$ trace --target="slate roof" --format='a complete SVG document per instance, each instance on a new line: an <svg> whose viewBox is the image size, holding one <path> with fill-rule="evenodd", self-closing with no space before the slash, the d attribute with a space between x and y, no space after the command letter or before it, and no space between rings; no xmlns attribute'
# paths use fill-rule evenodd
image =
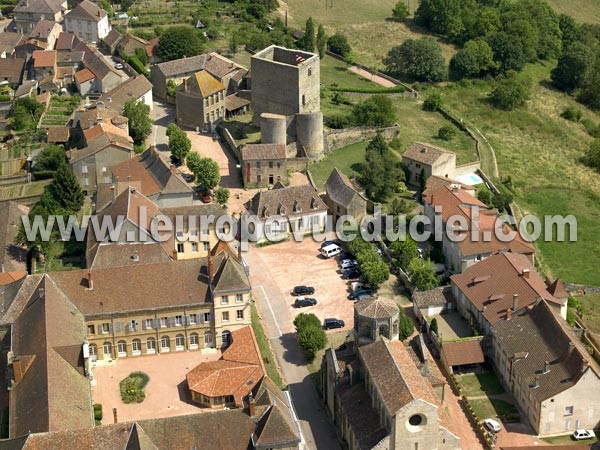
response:
<svg viewBox="0 0 600 450"><path fill-rule="evenodd" d="M6 78L12 83L20 83L22 78L25 65L25 59L21 58L0 58L0 78ZM16 95L20 92L17 89L17 93Z"/></svg>
<svg viewBox="0 0 600 450"><path fill-rule="evenodd" d="M454 301L454 300L450 286L442 286L431 290L423 291L413 291L413 301L417 306L419 308L423 308L431 306L442 306Z"/></svg>
<svg viewBox="0 0 600 450"><path fill-rule="evenodd" d="M12 332L12 352L23 360L25 372L22 378L10 391L10 436L14 437L33 432L54 431L92 427L91 393L88 380L83 374L82 346L85 336L85 322L81 314L56 286L47 274L40 282L20 316L15 320Z"/></svg>
<svg viewBox="0 0 600 450"><path fill-rule="evenodd" d="M193 391L209 397L216 397L233 395L236 406L243 407L245 398L266 375L265 370L254 334L250 325L231 332L232 342L218 361L203 362L187 373L186 377L189 389Z"/></svg>
<svg viewBox="0 0 600 450"><path fill-rule="evenodd" d="M213 277L212 283L214 295L228 292L237 291L250 290L250 283L242 265L235 256L223 254L214 258L217 269Z"/></svg>
<svg viewBox="0 0 600 450"><path fill-rule="evenodd" d="M562 318L557 316L546 301L541 301L512 315L511 319L497 322L492 328L493 338L507 355L509 359L513 359L512 366L514 371L524 378L521 386L529 386L529 389L525 388L524 396L531 394L535 400L546 400L575 385L584 373L590 369L600 378L600 368ZM545 362L549 362L549 371L544 374ZM540 387L534 387L536 376Z"/></svg>
<svg viewBox="0 0 600 450"><path fill-rule="evenodd" d="M335 203L347 207L351 204L353 200L357 197L366 202L366 198L357 190L357 185L355 184L344 174L336 167L332 171L332 172L326 181L324 187L329 198Z"/></svg>
<svg viewBox="0 0 600 450"><path fill-rule="evenodd" d="M138 100L148 92L152 90L152 85L145 76L137 75L121 83L110 91L103 94L98 100L104 102L105 106L114 110L121 114L123 111L125 103L130 99L134 99Z"/></svg>
<svg viewBox="0 0 600 450"><path fill-rule="evenodd" d="M500 253L489 257L470 267L462 273L451 276L452 284L456 286L491 325L505 318L507 309L512 308L514 294L518 295L519 308L534 304L537 298L543 298L560 307L565 302L553 296L547 289L546 285L529 260L525 255L510 253ZM528 269L529 278L525 277Z"/></svg>
<svg viewBox="0 0 600 450"><path fill-rule="evenodd" d="M241 153L242 161L269 160L286 159L286 148L284 144L247 144L241 147Z"/></svg>
<svg viewBox="0 0 600 450"><path fill-rule="evenodd" d="M95 3L88 0L83 0L65 15L65 17L74 20L92 21L99 22L105 17L107 16L107 13Z"/></svg>
<svg viewBox="0 0 600 450"><path fill-rule="evenodd" d="M11 271L18 267L13 265L11 254L15 249L14 242L18 233L19 227L22 222L21 216L29 214L29 207L12 201L0 202L0 264L4 264L4 270Z"/></svg>
<svg viewBox="0 0 600 450"><path fill-rule="evenodd" d="M441 158L450 155L455 155L455 153L445 149L425 143L415 143L410 145L402 155L403 158L409 158L422 164L433 165Z"/></svg>
<svg viewBox="0 0 600 450"><path fill-rule="evenodd" d="M0 307L0 325L8 325L13 323L20 314L23 309L40 282L42 275L31 275L0 288L0 299L2 303Z"/></svg>
<svg viewBox="0 0 600 450"><path fill-rule="evenodd" d="M375 296L355 302L354 307L356 313L364 317L375 319L391 318L399 314L399 308L395 302L378 296Z"/></svg>
<svg viewBox="0 0 600 450"><path fill-rule="evenodd" d="M481 364L485 362L485 358L483 352L480 339L469 339L471 340L466 340L450 342L444 342L442 346L442 351L444 354L447 362L449 366L456 366L474 364Z"/></svg>
<svg viewBox="0 0 600 450"><path fill-rule="evenodd" d="M111 73L123 79L124 75L118 72L97 50L93 50L81 41L73 50L84 52L84 64L95 76L101 80L103 80Z"/></svg>
<svg viewBox="0 0 600 450"><path fill-rule="evenodd" d="M272 215L279 215L296 216L327 211L327 207L314 188L310 185L284 187L278 183L273 189L257 193L246 205L248 212L257 216L262 219L266 218Z"/></svg>
<svg viewBox="0 0 600 450"><path fill-rule="evenodd" d="M54 14L59 12L63 10L62 4L64 0L21 0L14 9L14 12L24 12L45 13Z"/></svg>

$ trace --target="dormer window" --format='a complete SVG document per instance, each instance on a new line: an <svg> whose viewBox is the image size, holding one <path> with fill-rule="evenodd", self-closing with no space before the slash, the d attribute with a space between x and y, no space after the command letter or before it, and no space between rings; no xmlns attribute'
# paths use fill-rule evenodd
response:
<svg viewBox="0 0 600 450"><path fill-rule="evenodd" d="M298 201L296 200L295 199L293 208L295 213L300 213L301 211L301 207Z"/></svg>
<svg viewBox="0 0 600 450"><path fill-rule="evenodd" d="M267 207L265 206L263 209L263 217L266 218L270 216L270 213Z"/></svg>
<svg viewBox="0 0 600 450"><path fill-rule="evenodd" d="M278 214L280 215L284 215L286 214L286 210L284 206L280 203L278 210Z"/></svg>
<svg viewBox="0 0 600 450"><path fill-rule="evenodd" d="M318 204L316 198L313 197L311 200L311 209L316 209Z"/></svg>

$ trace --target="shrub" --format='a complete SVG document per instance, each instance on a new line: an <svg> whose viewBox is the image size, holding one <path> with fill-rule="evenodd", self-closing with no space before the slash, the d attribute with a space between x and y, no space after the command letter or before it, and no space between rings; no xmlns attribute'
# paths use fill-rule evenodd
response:
<svg viewBox="0 0 600 450"><path fill-rule="evenodd" d="M430 327L430 331L438 335L438 325L437 318L434 317L431 322Z"/></svg>
<svg viewBox="0 0 600 450"><path fill-rule="evenodd" d="M127 60L128 64L137 72L145 76L148 76L148 72L145 67L143 63L140 61L138 57L134 55L135 56L130 56Z"/></svg>
<svg viewBox="0 0 600 450"><path fill-rule="evenodd" d="M600 138L600 126L595 123L592 120L585 118L581 120L581 124L583 125L586 132L591 136L595 138Z"/></svg>
<svg viewBox="0 0 600 450"><path fill-rule="evenodd" d="M347 128L351 125L351 121L349 117L340 114L338 115L330 116L325 119L325 124L329 127L333 129L340 129Z"/></svg>
<svg viewBox="0 0 600 450"><path fill-rule="evenodd" d="M317 316L311 313L301 313L294 319L293 323L296 329L304 328L313 326L320 327L321 323Z"/></svg>
<svg viewBox="0 0 600 450"><path fill-rule="evenodd" d="M345 58L348 57L351 51L351 47L346 37L340 33L336 33L327 39L327 46L330 51Z"/></svg>
<svg viewBox="0 0 600 450"><path fill-rule="evenodd" d="M423 105L423 110L434 112L442 109L443 105L443 101L440 93L436 91L428 95L425 99Z"/></svg>
<svg viewBox="0 0 600 450"><path fill-rule="evenodd" d="M580 121L582 117L582 113L580 109L573 107L568 107L562 112L561 117L565 118L567 120L574 122L578 122Z"/></svg>
<svg viewBox="0 0 600 450"><path fill-rule="evenodd" d="M456 129L452 126L450 125L446 125L441 127L438 131L438 137L443 140L448 141L450 141L456 134Z"/></svg>
<svg viewBox="0 0 600 450"><path fill-rule="evenodd" d="M97 421L101 421L103 417L103 415L102 404L95 404L93 405L94 415L94 419Z"/></svg>
<svg viewBox="0 0 600 450"><path fill-rule="evenodd" d="M129 374L129 376L122 380L119 385L121 397L124 403L128 404L133 403L141 403L145 398L144 388L149 380L148 375L142 372L137 371Z"/></svg>
<svg viewBox="0 0 600 450"><path fill-rule="evenodd" d="M215 199L217 203L221 205L225 205L229 199L230 195L230 193L229 189L225 188L218 188L215 192Z"/></svg>
<svg viewBox="0 0 600 450"><path fill-rule="evenodd" d="M396 110L390 98L384 95L375 95L362 101L354 106L353 111L354 122L358 125L383 127L392 125L396 119Z"/></svg>
<svg viewBox="0 0 600 450"><path fill-rule="evenodd" d="M490 101L497 108L510 111L525 105L530 96L531 89L529 80L518 78L515 72L511 71L504 76L499 78L496 82L494 87L490 95Z"/></svg>
<svg viewBox="0 0 600 450"><path fill-rule="evenodd" d="M409 317L402 311L399 318L399 339L404 340L411 336L414 330L414 325L413 320Z"/></svg>

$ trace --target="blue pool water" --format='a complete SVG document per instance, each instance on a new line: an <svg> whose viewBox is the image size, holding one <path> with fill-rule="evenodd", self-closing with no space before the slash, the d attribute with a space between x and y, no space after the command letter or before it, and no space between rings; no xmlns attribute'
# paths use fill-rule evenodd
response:
<svg viewBox="0 0 600 450"><path fill-rule="evenodd" d="M469 185L474 185L480 184L484 183L480 176L475 173L471 173L464 175L458 176L457 175L456 180L464 184Z"/></svg>

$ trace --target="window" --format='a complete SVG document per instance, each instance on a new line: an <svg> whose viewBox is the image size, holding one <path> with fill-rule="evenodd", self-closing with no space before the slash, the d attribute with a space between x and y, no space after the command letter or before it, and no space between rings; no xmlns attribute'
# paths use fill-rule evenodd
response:
<svg viewBox="0 0 600 450"><path fill-rule="evenodd" d="M209 331L204 334L204 345L205 347L209 347L213 345L213 340L212 333Z"/></svg>
<svg viewBox="0 0 600 450"><path fill-rule="evenodd" d="M166 317L162 317L160 320L160 326L161 328L166 327L167 327L167 319Z"/></svg>
<svg viewBox="0 0 600 450"><path fill-rule="evenodd" d="M131 320L129 324L129 330L132 331L137 331L138 329L138 322L135 320Z"/></svg>
<svg viewBox="0 0 600 450"><path fill-rule="evenodd" d="M222 342L222 346L228 346L231 342L231 333L228 331L226 330L222 332L221 338Z"/></svg>
<svg viewBox="0 0 600 450"><path fill-rule="evenodd" d="M170 340L169 336L164 336L162 337L161 338L161 352L169 352L170 350Z"/></svg>
<svg viewBox="0 0 600 450"><path fill-rule="evenodd" d="M138 339L134 339L132 342L132 354L135 355L140 355L141 353L141 341Z"/></svg>
<svg viewBox="0 0 600 450"><path fill-rule="evenodd" d="M175 325L177 326L181 326L183 324L183 320L182 315L176 315L175 318Z"/></svg>
<svg viewBox="0 0 600 450"><path fill-rule="evenodd" d="M105 334L110 333L111 328L110 323L104 323L102 324L101 325L101 333Z"/></svg>
<svg viewBox="0 0 600 450"><path fill-rule="evenodd" d="M95 334L95 326L93 325L88 325L87 328L87 333L92 335Z"/></svg>
<svg viewBox="0 0 600 450"><path fill-rule="evenodd" d="M211 313L209 312L205 313L204 314L204 321L206 322L210 322L211 320Z"/></svg>
<svg viewBox="0 0 600 450"><path fill-rule="evenodd" d="M88 169L87 165L82 165L82 172L83 174L87 174L88 173Z"/></svg>
<svg viewBox="0 0 600 450"><path fill-rule="evenodd" d="M111 359L112 357L112 344L109 342L105 342L103 345L104 360L105 359Z"/></svg>
<svg viewBox="0 0 600 450"><path fill-rule="evenodd" d="M103 167L102 168L102 173L106 173L107 171L107 167L105 166Z"/></svg>
<svg viewBox="0 0 600 450"><path fill-rule="evenodd" d="M228 296L222 296L221 299L221 304L227 304L229 303Z"/></svg>
<svg viewBox="0 0 600 450"><path fill-rule="evenodd" d="M574 411L574 407L572 406L567 406L569 407L565 407L564 411L564 415L572 415Z"/></svg>
<svg viewBox="0 0 600 450"><path fill-rule="evenodd" d="M147 340L146 344L147 348L147 353L150 354L154 354L156 351L156 342L155 338L151 337L150 336Z"/></svg>
<svg viewBox="0 0 600 450"><path fill-rule="evenodd" d="M97 348L96 344L90 344L89 347L89 352L90 360L93 362L97 360Z"/></svg>
<svg viewBox="0 0 600 450"><path fill-rule="evenodd" d="M308 70L308 76L311 76L312 74L312 68L309 67Z"/></svg>
<svg viewBox="0 0 600 450"><path fill-rule="evenodd" d="M256 164L256 168L259 169L261 168L261 164L260 161L257 161Z"/></svg>
<svg viewBox="0 0 600 450"><path fill-rule="evenodd" d="M196 324L197 322L197 314L190 314L189 319L189 323L192 324Z"/></svg>
<svg viewBox="0 0 600 450"><path fill-rule="evenodd" d="M83 182L84 186L89 186L89 180L88 178L84 178Z"/></svg>
<svg viewBox="0 0 600 450"><path fill-rule="evenodd" d="M192 244L192 251L193 253L197 253L198 251L198 244L194 242Z"/></svg>
<svg viewBox="0 0 600 450"><path fill-rule="evenodd" d="M177 253L183 253L184 251L184 247L183 243L178 243L177 246Z"/></svg>
<svg viewBox="0 0 600 450"><path fill-rule="evenodd" d="M144 327L147 329L152 329L153 327L153 319L151 318L149 319L145 319L144 322Z"/></svg>
<svg viewBox="0 0 600 450"><path fill-rule="evenodd" d="M302 98L302 105L305 106L306 102L305 96L303 93Z"/></svg>
<svg viewBox="0 0 600 450"><path fill-rule="evenodd" d="M243 303L243 295L241 294L236 294L235 299L236 303Z"/></svg>
<svg viewBox="0 0 600 450"><path fill-rule="evenodd" d="M189 339L190 349L198 349L199 337L197 333L192 333L191 335L190 333Z"/></svg>
<svg viewBox="0 0 600 450"><path fill-rule="evenodd" d="M205 98L204 101L206 107L210 106L209 105L209 101L208 98Z"/></svg>
<svg viewBox="0 0 600 450"><path fill-rule="evenodd" d="M259 174L257 174L256 178L256 182L259 183L261 182L261 175Z"/></svg>
<svg viewBox="0 0 600 450"><path fill-rule="evenodd" d="M228 311L224 311L223 313L222 311L222 321L224 322L228 322L229 320L229 313Z"/></svg>
<svg viewBox="0 0 600 450"><path fill-rule="evenodd" d="M236 315L236 319L239 320L243 320L244 318L244 311L242 310L237 310Z"/></svg>
<svg viewBox="0 0 600 450"><path fill-rule="evenodd" d="M269 161L269 168L273 168L273 162L271 161Z"/></svg>
<svg viewBox="0 0 600 450"><path fill-rule="evenodd" d="M175 341L175 349L176 351L180 351L184 350L185 340L184 336L180 334L176 336Z"/></svg>
<svg viewBox="0 0 600 450"><path fill-rule="evenodd" d="M210 247L210 246L209 242L203 242L203 250L205 251L209 251Z"/></svg>
<svg viewBox="0 0 600 450"><path fill-rule="evenodd" d="M122 340L117 342L117 348L118 356L121 357L127 356L126 349L127 349L126 342Z"/></svg>
<svg viewBox="0 0 600 450"><path fill-rule="evenodd" d="M312 225L319 225L319 216L313 216L312 219Z"/></svg>

